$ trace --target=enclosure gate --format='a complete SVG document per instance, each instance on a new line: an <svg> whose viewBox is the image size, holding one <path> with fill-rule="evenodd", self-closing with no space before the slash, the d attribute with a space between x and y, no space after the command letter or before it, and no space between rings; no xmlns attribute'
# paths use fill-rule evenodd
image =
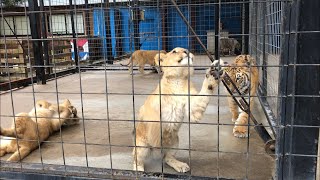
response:
<svg viewBox="0 0 320 180"><path fill-rule="evenodd" d="M58 77L76 73L81 77L82 72L87 71L104 70L107 82L107 70L124 70L116 61L138 49L151 50L169 50L179 46L201 55L205 53L188 26L182 20L176 8L180 10L203 44L209 43L208 32L214 32L215 59L220 59L221 38L226 34L241 44L242 53L249 54L255 58L260 72L259 85L257 96L268 121L267 127L276 141L275 165L274 179L316 179L320 177L319 158L320 98L319 94L320 84L320 53L319 49L320 33L320 1L316 0L301 1L297 0L251 0L247 1L225 0L209 1L205 0L193 1L178 1L176 6L170 1L115 1L91 2L87 0L80 3L76 1L38 1L27 0L13 8L1 1L1 17L0 26L1 42L0 47L1 75L5 80L0 85L1 94L11 93L12 108L14 109L12 92L17 89L34 83L45 84L50 80L57 82ZM0 177L29 179L66 177L79 179L94 178L127 179L148 179L152 178L169 179L224 179L229 177L221 177L218 166L218 176L210 177L188 174L170 174L162 172L156 173L146 173L112 168L112 159L110 169L89 167L87 162L87 167L62 165L25 163L11 163L0 161ZM132 96L139 94L134 92L134 76L132 76L132 93L124 94ZM250 179L250 170L247 166L244 179ZM248 147L245 153L248 167L250 155ZM195 68L200 70L208 67L205 63ZM109 140L110 156L111 158L111 147L116 147ZM23 78L14 78L16 74L23 74ZM108 105L108 91L106 87L106 100ZM82 102L82 87L80 83L80 93ZM0 114L1 119L8 116ZM191 150L189 143L189 162ZM218 156L220 152L218 143Z"/></svg>

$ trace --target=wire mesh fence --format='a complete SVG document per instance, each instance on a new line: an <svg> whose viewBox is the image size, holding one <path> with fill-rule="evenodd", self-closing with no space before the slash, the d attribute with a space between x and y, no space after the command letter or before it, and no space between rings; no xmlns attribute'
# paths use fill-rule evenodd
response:
<svg viewBox="0 0 320 180"><path fill-rule="evenodd" d="M50 175L121 179L142 178L177 179L207 178L228 179L281 179L283 154L278 148L286 143L282 138L284 124L281 119L286 117L282 109L286 93L281 92L281 79L288 65L283 60L285 37L285 12L293 9L289 6L293 1L283 0L251 1L222 0L148 1L128 0L118 1L84 0L80 1L52 0L28 1L10 7L2 1L0 22L1 94L0 130L1 156L0 170L3 177L18 176L12 172L25 173L41 173ZM21 122L29 127L20 134ZM213 55L219 62L212 65ZM29 147L29 151L25 153L25 147ZM173 61L179 55L180 60ZM16 160L9 153L14 153Z"/></svg>

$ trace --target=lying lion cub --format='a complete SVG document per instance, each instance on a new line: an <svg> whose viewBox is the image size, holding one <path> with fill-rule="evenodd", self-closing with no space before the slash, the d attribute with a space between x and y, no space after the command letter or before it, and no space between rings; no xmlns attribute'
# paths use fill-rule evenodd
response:
<svg viewBox="0 0 320 180"><path fill-rule="evenodd" d="M133 53L130 58L128 63L126 65L122 64L120 65L125 66L129 66L129 73L132 74L133 72L133 66L139 65L139 70L143 75L144 73L144 67L147 63L148 64L156 68L158 72L159 73L160 73L159 69L156 66L154 58L157 53L159 53L159 51L157 50L138 50L134 52ZM162 50L160 52L165 54L167 52Z"/></svg>
<svg viewBox="0 0 320 180"><path fill-rule="evenodd" d="M58 131L63 124L70 125L75 124L79 122L79 118L77 116L77 112L76 108L72 106L69 100L65 100L62 104L59 105L59 111L57 106L42 100L43 101L37 101L36 106L36 112L34 108L30 113L21 113L17 114L15 119L15 123L13 123L12 128L6 129L0 128L0 135L10 137L14 139L6 140L1 140L0 149L0 157L4 156L7 153L13 153L7 161L17 161L21 160L31 153L35 149L37 148L39 144L47 139L53 132ZM19 148L17 148L17 141L15 138L19 138L18 139ZM35 116L36 113L37 119Z"/></svg>
<svg viewBox="0 0 320 180"><path fill-rule="evenodd" d="M133 170L144 171L144 161L152 148L159 148L162 146L164 154L164 159L167 164L179 172L186 172L190 170L188 164L181 162L174 157L175 151L169 148L177 148L179 144L178 132L185 115L189 115L189 97L190 97L190 119L197 122L202 118L203 114L206 109L209 102L210 95L212 95L215 87L218 85L218 77L223 71L218 72L218 63L207 70L200 93L198 93L192 83L189 84L189 77L193 72L193 68L189 66L193 64L194 55L187 50L182 48L176 48L166 54L160 54L160 64L164 73L160 84L151 94L157 94L148 96L144 104L140 109L138 119L141 121L136 125L135 138L135 145L137 146L133 151ZM187 96L190 92L191 96ZM148 122L140 122L142 121L150 121ZM162 95L159 97L160 92Z"/></svg>

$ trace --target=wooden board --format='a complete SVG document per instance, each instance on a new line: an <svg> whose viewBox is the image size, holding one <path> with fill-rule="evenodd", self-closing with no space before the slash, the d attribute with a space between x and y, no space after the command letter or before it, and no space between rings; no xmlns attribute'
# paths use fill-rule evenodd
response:
<svg viewBox="0 0 320 180"><path fill-rule="evenodd" d="M4 64L8 63L9 64L25 64L25 63L24 59L20 58L22 59L18 58L6 58L8 59L4 58L0 58L1 61L0 62Z"/></svg>

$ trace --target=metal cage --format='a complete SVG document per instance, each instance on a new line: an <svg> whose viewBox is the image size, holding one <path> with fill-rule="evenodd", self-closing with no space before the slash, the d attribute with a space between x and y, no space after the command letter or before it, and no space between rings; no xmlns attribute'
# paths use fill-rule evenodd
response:
<svg viewBox="0 0 320 180"><path fill-rule="evenodd" d="M37 100L45 99L54 104L62 103L63 99L69 99L77 109L80 120L79 126L62 127L45 140L40 140L37 124L37 138L29 140L16 136L19 155L19 142L34 141L39 145L24 159L18 162L5 162L10 155L0 157L0 177L12 179L58 178L79 179L254 179L319 179L319 89L320 56L318 43L320 28L319 13L320 3L316 0L303 1L293 0L169 0L165 1L113 0L46 0L32 1L11 0L0 2L0 62L0 127L9 128L12 123L14 129L18 113L30 111L36 104ZM146 172L132 171L132 148L139 147L134 140L137 123L142 122L139 118L139 109L145 100L161 82L162 75L154 72L154 65L142 67L148 73L140 74L141 68L133 64L123 65L129 62L134 51L142 50L170 51L176 47L186 48L195 55L194 64L187 64L195 69L193 76L188 75L188 94L171 94L171 96L186 96L189 108L179 131L180 147L154 147L154 153L146 163ZM190 93L190 81L194 82L196 89L200 88L206 72L213 60L223 60L231 64L239 54L248 54L256 60L256 66L259 71L259 86L255 95L249 93L245 95L223 90L233 81L224 76L212 96L201 122L192 122L190 116L190 97L202 96ZM233 127L227 101L230 94L238 104L239 108L249 114L247 126L249 137L240 139L233 136ZM166 164L161 153L169 149L177 151L177 158L190 165L190 172L183 174L175 171ZM0 135L0 144L12 140ZM250 109L250 97L254 97L255 107ZM161 133L163 124L170 123L162 120L160 115ZM168 96L159 92L161 114L161 97ZM133 75L127 72L132 67ZM149 120L144 123L155 123ZM242 102L237 100L243 96Z"/></svg>

